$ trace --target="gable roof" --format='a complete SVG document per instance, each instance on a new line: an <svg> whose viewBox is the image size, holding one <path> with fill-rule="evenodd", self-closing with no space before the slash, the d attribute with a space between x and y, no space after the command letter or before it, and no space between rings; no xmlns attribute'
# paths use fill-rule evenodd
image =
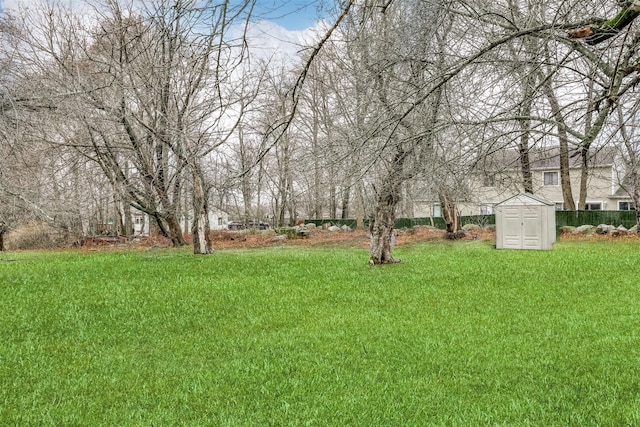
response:
<svg viewBox="0 0 640 427"><path fill-rule="evenodd" d="M560 150L558 146L545 149L535 149L530 151L531 169L560 169ZM612 147L596 147L589 152L589 167L608 167L613 165L616 152ZM569 168L581 168L582 157L579 149L569 150Z"/></svg>
<svg viewBox="0 0 640 427"><path fill-rule="evenodd" d="M519 159L520 155L519 150L512 148L506 148L489 154L477 163L477 167L485 171L494 171L504 169L514 169L520 167ZM560 170L560 150L558 146L553 146L544 148L536 147L530 149L529 154L530 164L532 170ZM589 167L609 167L613 166L616 153L616 149L612 147L595 147L590 150L589 157ZM578 148L574 148L569 150L569 167L573 169L577 169L581 167L582 159Z"/></svg>

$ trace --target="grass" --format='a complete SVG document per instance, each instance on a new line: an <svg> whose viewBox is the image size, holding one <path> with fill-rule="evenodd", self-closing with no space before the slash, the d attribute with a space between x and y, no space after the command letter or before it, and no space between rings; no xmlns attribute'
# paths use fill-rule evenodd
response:
<svg viewBox="0 0 640 427"><path fill-rule="evenodd" d="M363 425L633 426L640 425L640 286L637 273L639 243L614 241L593 243L561 242L550 252L497 251L483 241L418 245L396 251L403 264L380 267L367 266L367 252L352 249L282 248L222 251L211 257L192 256L186 251L156 250L137 252L28 252L0 254L0 425L213 425Z"/></svg>

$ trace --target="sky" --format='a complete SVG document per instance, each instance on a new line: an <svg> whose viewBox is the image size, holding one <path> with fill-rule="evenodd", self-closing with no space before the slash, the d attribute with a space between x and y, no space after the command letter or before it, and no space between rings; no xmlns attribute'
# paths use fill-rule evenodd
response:
<svg viewBox="0 0 640 427"><path fill-rule="evenodd" d="M323 1L303 0L257 0L255 13L257 17L276 23L286 29L292 31L300 31L311 27L315 25L321 17L326 17L326 10L322 9L326 6Z"/></svg>
<svg viewBox="0 0 640 427"><path fill-rule="evenodd" d="M278 62L297 62L298 52L312 44L325 27L323 18L328 19L328 9L333 1L327 0L256 0L252 22L248 34L252 48L258 50L261 56L274 59ZM46 0L0 0L0 10L15 8L22 6L28 7ZM64 4L81 9L87 4L84 0L59 0ZM239 0L231 0L231 5Z"/></svg>
<svg viewBox="0 0 640 427"><path fill-rule="evenodd" d="M299 31L307 29L315 25L321 17L326 17L327 0L256 0L256 5L254 11L254 16L256 21L265 20L275 23L284 28L290 31ZM0 0L0 12L4 9L16 7L17 5L28 6L37 2L39 0ZM66 0L69 4L82 3L82 0Z"/></svg>

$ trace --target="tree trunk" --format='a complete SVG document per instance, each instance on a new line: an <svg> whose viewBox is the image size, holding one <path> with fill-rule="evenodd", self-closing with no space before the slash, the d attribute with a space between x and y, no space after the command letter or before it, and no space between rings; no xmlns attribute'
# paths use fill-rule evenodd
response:
<svg viewBox="0 0 640 427"><path fill-rule="evenodd" d="M361 230L365 228L364 221L364 191L363 186L360 180L356 185L356 228Z"/></svg>
<svg viewBox="0 0 640 427"><path fill-rule="evenodd" d="M586 206L587 191L588 179L588 160L589 146L583 145L580 152L581 158L581 165L580 188L578 210L585 210Z"/></svg>
<svg viewBox="0 0 640 427"><path fill-rule="evenodd" d="M440 193L439 197L440 201L442 215L446 225L446 233L455 233L461 229L455 204L445 193Z"/></svg>
<svg viewBox="0 0 640 427"><path fill-rule="evenodd" d="M524 130L523 130L519 147L520 164L522 173L523 184L523 188L525 193L533 194L533 185L531 168L529 154L529 149L528 142L529 132Z"/></svg>
<svg viewBox="0 0 640 427"><path fill-rule="evenodd" d="M194 172L193 175L193 206L194 218L192 226L193 242L193 253L205 255L210 254L214 252L210 232L210 225L208 215L208 205L206 192L204 191L200 176Z"/></svg>
<svg viewBox="0 0 640 427"><path fill-rule="evenodd" d="M386 194L381 194L375 209L375 213L370 222L371 242L370 256L369 263L373 265L391 263L396 263L401 261L392 256L392 239L395 220L395 209L398 201L396 196L390 192Z"/></svg>
<svg viewBox="0 0 640 427"><path fill-rule="evenodd" d="M525 193L533 194L533 185L530 161L529 156L529 141L531 130L531 121L530 117L533 100L533 94L536 78L534 73L530 73L524 81L523 98L520 114L522 118L518 120L521 130L519 146L520 163L523 182L523 188Z"/></svg>
<svg viewBox="0 0 640 427"><path fill-rule="evenodd" d="M403 199L404 201L404 205L403 214L405 218L414 218L415 214L413 198L413 186L411 181L405 182L404 195Z"/></svg>
<svg viewBox="0 0 640 427"><path fill-rule="evenodd" d="M395 219L396 208L400 200L401 186L403 181L404 163L407 157L408 153L403 150L401 146L398 146L390 169L386 177L384 178L382 187L377 200L374 214L370 221L371 243L369 263L373 265L392 263L397 263L401 261L392 256L392 242Z"/></svg>
<svg viewBox="0 0 640 427"><path fill-rule="evenodd" d="M337 193L335 179L333 178L335 175L333 171L331 173L331 177L329 181L329 218L333 219L338 218L337 211L337 205L338 207L337 198Z"/></svg>
<svg viewBox="0 0 640 427"><path fill-rule="evenodd" d="M559 145L560 167L560 181L563 195L564 209L569 210L575 210L575 203L572 192L570 176L569 161L569 153L567 127L558 101L553 90L550 78L545 80L543 87L546 96L550 104L552 112L557 123Z"/></svg>
<svg viewBox="0 0 640 427"><path fill-rule="evenodd" d="M187 244L186 243L180 225L180 223L175 215L171 213L166 214L156 214L154 217L162 235L170 239L173 247L179 247Z"/></svg>
<svg viewBox="0 0 640 427"><path fill-rule="evenodd" d="M0 222L0 252L5 251L4 240L4 235L7 231L7 228L4 222Z"/></svg>
<svg viewBox="0 0 640 427"><path fill-rule="evenodd" d="M350 196L351 190L349 181L345 182L345 187L342 192L343 196L342 198L341 217L344 220L349 219L349 212Z"/></svg>
<svg viewBox="0 0 640 427"><path fill-rule="evenodd" d="M133 222L132 219L131 206L127 203L125 203L123 207L124 217L124 222L123 227L124 235L129 237L133 236L134 232Z"/></svg>

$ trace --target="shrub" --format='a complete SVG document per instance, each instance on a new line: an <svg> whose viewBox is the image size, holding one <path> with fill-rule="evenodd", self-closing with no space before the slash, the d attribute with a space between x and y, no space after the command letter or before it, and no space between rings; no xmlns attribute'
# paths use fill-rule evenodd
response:
<svg viewBox="0 0 640 427"><path fill-rule="evenodd" d="M444 234L444 238L448 240L454 240L463 239L466 235L465 231L463 230L458 230L460 231L452 232L445 232Z"/></svg>
<svg viewBox="0 0 640 427"><path fill-rule="evenodd" d="M57 247L66 244L63 234L59 230L45 223L32 221L21 225L9 232L6 236L5 242L8 249L40 249Z"/></svg>

